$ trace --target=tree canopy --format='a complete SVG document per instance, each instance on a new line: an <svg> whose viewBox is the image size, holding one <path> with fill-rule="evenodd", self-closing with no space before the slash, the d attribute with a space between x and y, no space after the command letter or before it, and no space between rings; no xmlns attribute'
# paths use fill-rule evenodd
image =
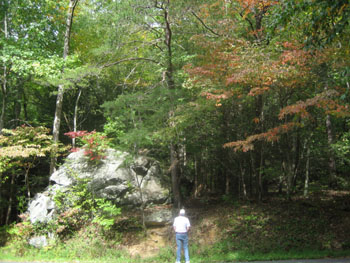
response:
<svg viewBox="0 0 350 263"><path fill-rule="evenodd" d="M1 101L0 130L3 134L0 141L0 195L1 225L15 219L20 209L9 211L8 206L16 207L17 201L12 199L16 192L29 198L48 184L50 153L56 153L50 134L61 149L72 142L64 133L83 131L95 131L108 137L110 146L136 154L146 154L160 161L171 179L174 202L180 205L184 197L197 197L215 194L219 196L263 199L273 192L278 192L289 198L298 193L308 194L312 187L326 187L337 189L349 189L349 120L350 64L349 27L350 5L346 0L285 1L263 0L174 0L121 1L113 0L59 0L17 1L2 1L0 6L1 34L0 41ZM41 134L29 143L27 137L34 131ZM33 179L31 183L22 183L21 174ZM21 190L23 185L33 185L29 192ZM63 161L66 152L57 161ZM18 139L20 130L25 132Z"/></svg>

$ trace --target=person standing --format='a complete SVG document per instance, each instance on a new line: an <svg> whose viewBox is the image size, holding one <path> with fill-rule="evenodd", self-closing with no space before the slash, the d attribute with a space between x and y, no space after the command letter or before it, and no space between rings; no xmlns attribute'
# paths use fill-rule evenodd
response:
<svg viewBox="0 0 350 263"><path fill-rule="evenodd" d="M176 235L177 253L176 263L180 263L181 259L181 257L182 247L183 247L185 259L186 263L190 263L189 253L188 246L188 233L190 229L190 223L189 219L185 216L185 211L186 210L182 209L179 212L179 216L178 216L174 219L173 226Z"/></svg>

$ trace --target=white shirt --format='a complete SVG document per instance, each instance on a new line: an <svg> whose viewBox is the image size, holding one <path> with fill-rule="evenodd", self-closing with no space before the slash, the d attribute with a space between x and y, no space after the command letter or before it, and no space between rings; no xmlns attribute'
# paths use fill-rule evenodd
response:
<svg viewBox="0 0 350 263"><path fill-rule="evenodd" d="M187 233L188 230L190 226L190 223L188 218L184 216L179 216L174 219L174 221L173 226L176 233Z"/></svg>

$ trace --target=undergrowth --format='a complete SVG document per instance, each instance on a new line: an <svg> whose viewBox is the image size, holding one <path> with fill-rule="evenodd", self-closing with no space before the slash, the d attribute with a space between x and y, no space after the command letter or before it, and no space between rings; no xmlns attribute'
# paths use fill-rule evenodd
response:
<svg viewBox="0 0 350 263"><path fill-rule="evenodd" d="M306 258L343 257L350 256L350 213L348 192L347 194L334 196L324 195L312 198L297 198L292 201L288 201L277 199L271 199L261 203L236 201L210 205L193 206L187 209L193 227L190 234L190 254L192 263L220 261L231 262L243 261L297 259ZM126 244L147 241L147 237L137 218L123 215L115 223L114 227L107 233L101 230L101 226L95 223L87 225L65 239L57 240L44 249L37 249L27 245L27 241L19 238L12 239L7 245L0 248L0 260L17 260L21 258L27 261L74 262L93 262L128 263L173 262L175 257L175 248L173 240L169 235L171 242L160 250L153 258L143 258L141 250L139 256L131 257L128 253ZM212 227L217 233L216 237L209 237L209 231ZM212 238L211 243L205 244L201 241ZM3 236L3 244L8 239ZM3 228L1 233L6 233Z"/></svg>

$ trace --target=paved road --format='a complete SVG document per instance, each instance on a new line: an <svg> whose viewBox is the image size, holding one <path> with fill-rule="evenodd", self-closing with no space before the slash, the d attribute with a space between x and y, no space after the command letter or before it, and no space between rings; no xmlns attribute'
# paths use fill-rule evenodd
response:
<svg viewBox="0 0 350 263"><path fill-rule="evenodd" d="M343 258L341 259L322 259L302 260L289 260L269 261L259 261L241 262L230 262L233 263L350 263L350 258ZM6 261L0 261L0 263L51 263L49 262L41 262L37 261L31 262L16 262L10 261L12 262ZM207 263L231 263L229 262L211 261ZM62 262L65 263L70 263L68 262Z"/></svg>
<svg viewBox="0 0 350 263"><path fill-rule="evenodd" d="M303 260L289 260L271 261L257 261L251 262L253 261L247 262L238 262L241 263L350 263L350 258L343 258L341 259L321 259Z"/></svg>
<svg viewBox="0 0 350 263"><path fill-rule="evenodd" d="M226 262L216 261L211 261L207 263L350 263L350 258L342 258L340 259L322 259L302 260L289 260L269 261L260 261L240 262L230 262L224 261ZM51 263L49 262L34 261L30 262L16 262L10 261L12 262L6 261L0 261L0 263ZM64 263L70 263L68 262L61 262Z"/></svg>

